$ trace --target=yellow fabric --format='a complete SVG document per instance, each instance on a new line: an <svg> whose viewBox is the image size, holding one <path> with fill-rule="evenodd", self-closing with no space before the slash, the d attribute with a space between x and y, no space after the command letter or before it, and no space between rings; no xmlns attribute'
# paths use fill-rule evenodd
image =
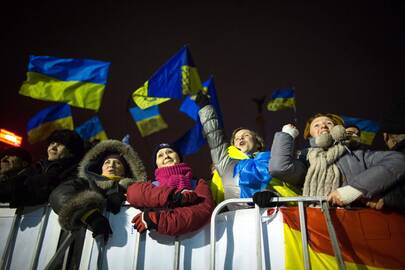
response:
<svg viewBox="0 0 405 270"><path fill-rule="evenodd" d="M136 124L140 132L142 137L144 137L159 131L168 127L167 123L165 121L162 117L161 115L156 115L156 116L139 121L136 121Z"/></svg>
<svg viewBox="0 0 405 270"><path fill-rule="evenodd" d="M28 140L30 144L32 144L45 140L50 136L53 131L60 129L68 129L73 130L74 128L73 120L71 116L63 118L57 120L43 123L37 127L32 129L28 132Z"/></svg>
<svg viewBox="0 0 405 270"><path fill-rule="evenodd" d="M194 95L198 93L198 91L202 89L202 86L198 71L198 70L194 67L183 65L182 68L182 94L185 95Z"/></svg>
<svg viewBox="0 0 405 270"><path fill-rule="evenodd" d="M99 209L93 209L89 211L84 214L80 219L82 223L87 224L86 222L85 222L88 217L92 214L97 211L99 211Z"/></svg>
<svg viewBox="0 0 405 270"><path fill-rule="evenodd" d="M217 170L214 170L214 172L210 183L210 187L212 192L213 197L216 203L218 204L224 200L224 189L223 185L222 180Z"/></svg>
<svg viewBox="0 0 405 270"><path fill-rule="evenodd" d="M160 104L169 100L171 99L169 98L164 98L148 97L148 81L146 81L144 85L136 90L132 93L132 97L137 106L143 110L152 106Z"/></svg>
<svg viewBox="0 0 405 270"><path fill-rule="evenodd" d="M302 195L299 191L286 183L276 178L272 178L268 186L272 188L276 191L283 197L294 197ZM250 157L244 153L234 146L229 146L228 149L228 154L231 158L240 160L247 159ZM288 203L292 205L295 203Z"/></svg>
<svg viewBox="0 0 405 270"><path fill-rule="evenodd" d="M369 145L371 145L373 141L376 134L377 133L366 131L361 131L361 135L360 138L362 143Z"/></svg>
<svg viewBox="0 0 405 270"><path fill-rule="evenodd" d="M20 89L19 94L41 100L65 102L73 106L87 109L98 110L101 104L103 94L106 85L87 82L75 81L63 81L35 72L27 72L27 80L23 82L23 84Z"/></svg>
<svg viewBox="0 0 405 270"><path fill-rule="evenodd" d="M294 108L295 106L295 98L278 98L271 100L267 105L267 109L270 111L276 111L289 108Z"/></svg>
<svg viewBox="0 0 405 270"><path fill-rule="evenodd" d="M95 140L99 140L100 141L108 139L106 132L104 130L100 132L90 138L89 139L90 143L91 142Z"/></svg>
<svg viewBox="0 0 405 270"><path fill-rule="evenodd" d="M304 262L302 248L301 233L298 231L291 228L286 224L284 224L285 264L285 269L289 269L293 270L300 269L304 269ZM310 260L310 264L313 269L339 269L335 257L322 253L314 252L312 248L308 244L308 249ZM373 267L366 265L358 264L351 262L344 262L347 270L354 269L363 269L378 270L384 268Z"/></svg>
<svg viewBox="0 0 405 270"><path fill-rule="evenodd" d="M102 175L110 180L114 181L118 181L122 179L123 178L122 176L118 176L112 175L114 176L108 175L104 175L104 174Z"/></svg>

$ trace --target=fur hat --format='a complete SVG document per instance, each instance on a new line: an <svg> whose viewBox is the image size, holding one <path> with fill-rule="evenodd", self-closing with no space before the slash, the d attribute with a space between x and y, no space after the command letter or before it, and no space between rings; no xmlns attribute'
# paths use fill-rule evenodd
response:
<svg viewBox="0 0 405 270"><path fill-rule="evenodd" d="M0 159L7 155L10 156L16 156L25 161L29 164L31 164L32 160L32 157L30 153L26 150L20 147L12 147L2 151L0 154Z"/></svg>
<svg viewBox="0 0 405 270"><path fill-rule="evenodd" d="M156 156L159 150L166 148L169 148L175 151L178 155L180 159L180 162L182 162L183 158L179 150L174 144L166 143L161 143L156 146L153 152L153 154L152 158L154 167L156 167Z"/></svg>
<svg viewBox="0 0 405 270"><path fill-rule="evenodd" d="M84 143L81 137L74 131L66 129L61 129L63 130L56 130L49 136L47 140L49 144L53 142L56 142L64 145L69 151L71 153L76 157L80 158L84 153Z"/></svg>

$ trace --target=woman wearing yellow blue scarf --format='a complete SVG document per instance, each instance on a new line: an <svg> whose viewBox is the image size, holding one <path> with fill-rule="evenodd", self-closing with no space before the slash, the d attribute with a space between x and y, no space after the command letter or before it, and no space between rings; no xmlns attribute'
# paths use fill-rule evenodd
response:
<svg viewBox="0 0 405 270"><path fill-rule="evenodd" d="M216 185L220 192L223 187L224 199L237 198L245 198L252 197L255 192L265 189L268 185L272 178L268 171L268 165L270 157L270 152L264 152L265 147L263 139L253 131L243 128L238 128L233 132L230 143L225 140L224 131L220 128L218 118L214 109L210 104L207 96L201 92L197 95L196 102L200 108L199 115L206 139L210 148L213 163L222 181Z"/></svg>

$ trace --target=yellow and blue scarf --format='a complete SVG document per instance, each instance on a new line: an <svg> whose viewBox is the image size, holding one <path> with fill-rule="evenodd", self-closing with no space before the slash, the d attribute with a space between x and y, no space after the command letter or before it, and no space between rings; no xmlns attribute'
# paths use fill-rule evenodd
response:
<svg viewBox="0 0 405 270"><path fill-rule="evenodd" d="M263 152L259 152L252 157L242 152L233 146L228 147L228 152L231 158L239 159L239 161L234 168L233 176L239 175L240 198L251 198L253 194L266 188L271 180L272 178L268 170L269 161L271 157L271 153L269 151Z"/></svg>

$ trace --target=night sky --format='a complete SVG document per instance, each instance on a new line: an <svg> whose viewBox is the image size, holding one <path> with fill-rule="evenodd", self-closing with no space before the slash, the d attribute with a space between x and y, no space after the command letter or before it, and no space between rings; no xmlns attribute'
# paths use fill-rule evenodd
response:
<svg viewBox="0 0 405 270"><path fill-rule="evenodd" d="M18 94L19 88L25 79L29 54L60 57L97 59L112 62L101 109L97 112L72 107L76 127L92 116L97 114L110 138L120 139L128 132L131 136L131 143L141 156L152 177L151 154L156 143L174 141L193 126L193 122L178 110L181 101L169 101L160 106L162 115L168 124L169 128L145 138L141 137L127 109L131 93L144 83L156 69L187 43L203 81L212 74L215 80L227 135L240 126L260 130L256 121L258 110L252 99L267 95L266 104L273 90L293 86L296 92L298 126L302 131L306 118L318 112L329 112L379 121L383 112L389 109L396 95L403 92L404 43L403 30L403 4L398 1L276 1L222 1L193 3L186 1L46 1L13 2L9 8L3 7L1 16L2 80L0 126L24 136L26 143L26 122L38 111L54 103L36 100ZM266 142L270 146L274 132L280 130L282 125L295 119L292 110L273 112L264 111ZM200 152L184 159L194 167L194 175L209 177L210 155L206 145ZM44 144L24 145L37 158L45 156ZM383 147L382 139L378 136L374 148Z"/></svg>

